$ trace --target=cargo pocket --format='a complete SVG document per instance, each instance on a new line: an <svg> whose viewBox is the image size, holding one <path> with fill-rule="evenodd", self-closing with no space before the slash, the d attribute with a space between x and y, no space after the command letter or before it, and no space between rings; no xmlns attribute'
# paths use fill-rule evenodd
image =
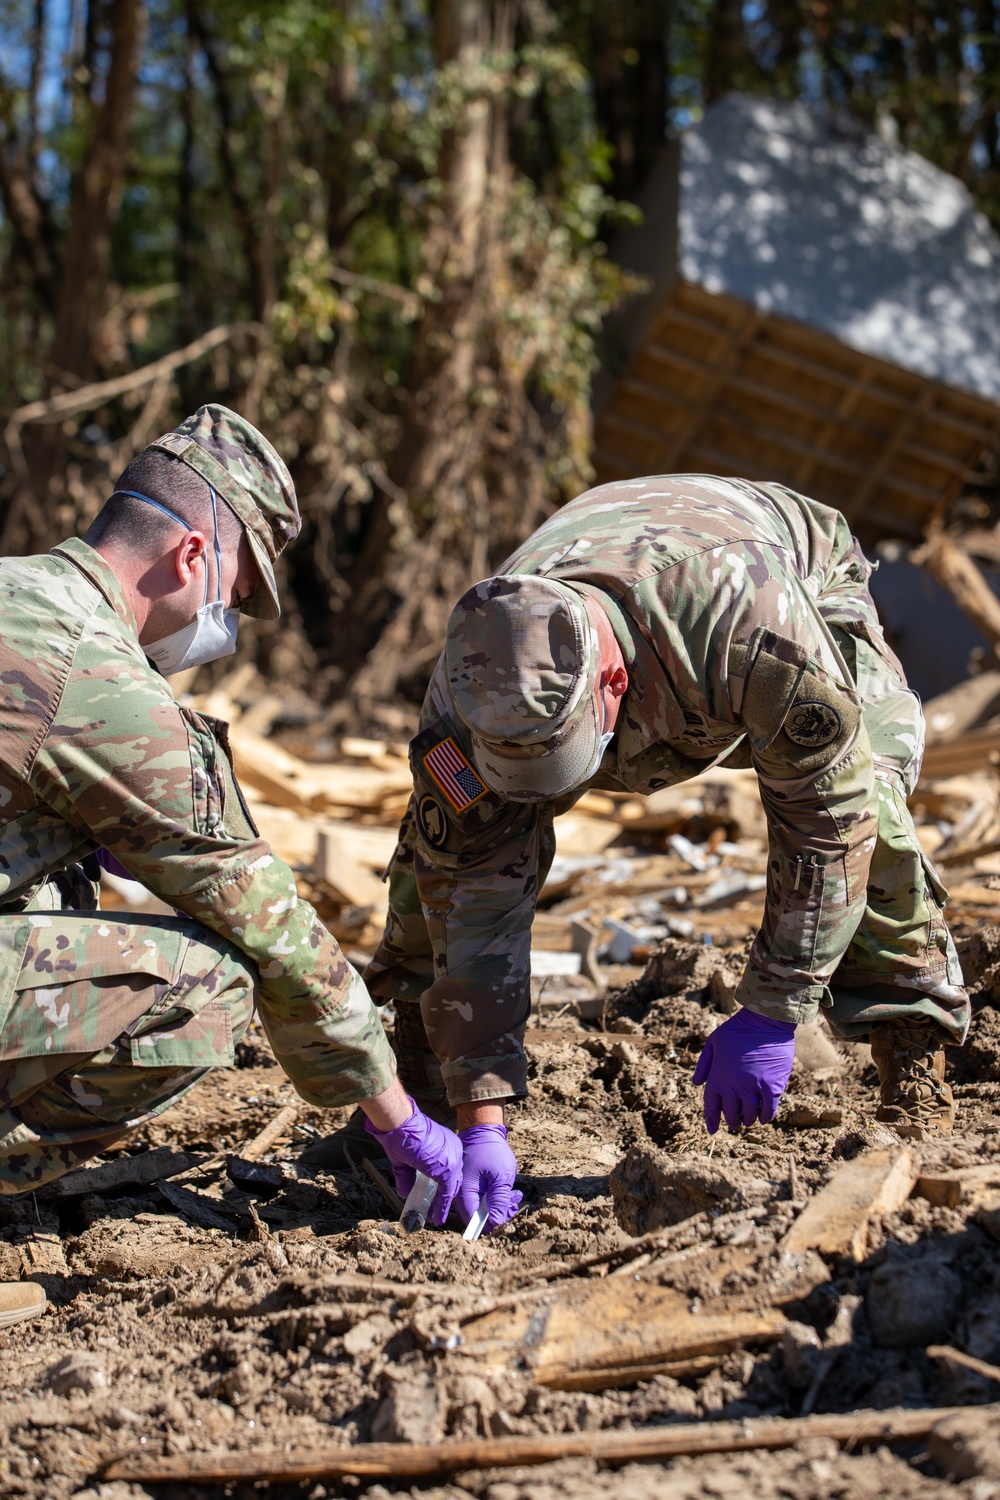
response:
<svg viewBox="0 0 1000 1500"><path fill-rule="evenodd" d="M771 957L797 970L823 970L840 955L840 927L836 920L838 913L846 916L850 903L850 887L844 855L827 856L805 852L786 860L786 878L781 887L779 898L780 905L771 946Z"/></svg>
<svg viewBox="0 0 1000 1500"><path fill-rule="evenodd" d="M132 1064L139 1067L192 1069L231 1066L235 1059L231 1009L222 1002L210 1002L195 1014L181 1013L176 1019L160 1016L146 1018L141 1029L126 1039Z"/></svg>

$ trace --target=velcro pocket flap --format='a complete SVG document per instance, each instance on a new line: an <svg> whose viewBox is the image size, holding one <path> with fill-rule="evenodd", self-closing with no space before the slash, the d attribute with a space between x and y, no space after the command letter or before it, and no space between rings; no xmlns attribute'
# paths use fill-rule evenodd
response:
<svg viewBox="0 0 1000 1500"><path fill-rule="evenodd" d="M147 1067L206 1068L233 1065L235 1058L231 1011L227 1005L217 1001L208 1003L194 1015L184 1014L172 1021L168 1017L158 1016L149 1020L150 1029L129 1038L131 1060L134 1066Z"/></svg>

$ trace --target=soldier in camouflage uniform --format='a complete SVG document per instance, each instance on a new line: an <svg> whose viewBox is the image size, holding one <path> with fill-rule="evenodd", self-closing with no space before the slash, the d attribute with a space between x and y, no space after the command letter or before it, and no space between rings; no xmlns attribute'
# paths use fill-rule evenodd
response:
<svg viewBox="0 0 1000 1500"><path fill-rule="evenodd" d="M650 793L717 765L755 767L769 828L766 910L736 997L743 1009L720 1029L699 1065L710 1128L771 1119L790 1069L793 1029L824 1012L841 1036L871 1039L881 1081L879 1117L914 1136L950 1131L954 1113L940 1044L962 1044L969 1024L969 1001L941 908L946 894L917 842L905 799L919 772L923 741L922 711L882 633L867 585L870 569L840 513L777 485L685 474L612 483L587 492L553 516L490 578L470 589L456 607L410 751L415 788L391 868L387 929L365 976L373 996L396 1001L400 1072L417 1097L457 1107L460 1139L471 1129L502 1131L502 1102L527 1093L523 1034L529 1011L529 928L553 851L553 818L590 787ZM496 1141L484 1161L466 1162L465 1208L492 1192L496 1223L511 1212L512 1160Z"/></svg>
<svg viewBox="0 0 1000 1500"><path fill-rule="evenodd" d="M228 1064L256 1006L282 1069L303 1097L318 1106L360 1103L403 1182L419 1166L444 1184L431 1218L441 1219L458 1185L461 1151L453 1136L415 1110L396 1077L395 1061L369 993L309 904L297 896L294 874L259 837L233 774L225 725L179 705L151 658L168 672L233 651L238 611L271 619L279 613L273 562L300 526L294 485L280 456L253 426L222 406L205 406L135 459L85 540L69 539L47 556L0 559L4 625L0 646L0 1194L22 1194L124 1140L135 1127L163 1110L213 1067ZM176 910L175 917L101 915L98 908L98 850ZM0 1323L14 1318L0 1293Z"/></svg>

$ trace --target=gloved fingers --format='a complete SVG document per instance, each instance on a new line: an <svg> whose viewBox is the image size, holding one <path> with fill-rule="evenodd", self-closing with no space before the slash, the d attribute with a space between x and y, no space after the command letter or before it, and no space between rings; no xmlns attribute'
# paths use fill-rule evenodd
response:
<svg viewBox="0 0 1000 1500"><path fill-rule="evenodd" d="M722 1112L729 1130L733 1132L738 1131L743 1123L742 1100L739 1094L731 1089L722 1094Z"/></svg>
<svg viewBox="0 0 1000 1500"><path fill-rule="evenodd" d="M717 1133L720 1125L722 1106L722 1096L717 1088L710 1084L705 1089L703 1104L706 1126L712 1136Z"/></svg>
<svg viewBox="0 0 1000 1500"><path fill-rule="evenodd" d="M427 1222L436 1227L441 1227L445 1225L459 1186L456 1180L450 1178L442 1183L429 1211Z"/></svg>
<svg viewBox="0 0 1000 1500"><path fill-rule="evenodd" d="M503 1181L492 1181L485 1186L487 1203L488 1217L484 1232L488 1234L511 1219L519 1206L521 1195L515 1192L511 1183ZM512 1202L516 1198L518 1202Z"/></svg>
<svg viewBox="0 0 1000 1500"><path fill-rule="evenodd" d="M710 1073L713 1059L713 1047L710 1039L704 1046L698 1060L692 1081L695 1086L699 1086L707 1081Z"/></svg>
<svg viewBox="0 0 1000 1500"><path fill-rule="evenodd" d="M463 1181L456 1199L459 1215L464 1223L468 1223L479 1208L481 1199L487 1188L486 1181L480 1182L480 1174L467 1174Z"/></svg>
<svg viewBox="0 0 1000 1500"><path fill-rule="evenodd" d="M743 1126L748 1127L757 1123L761 1116L763 1106L761 1094L757 1092L745 1091L741 1096Z"/></svg>
<svg viewBox="0 0 1000 1500"><path fill-rule="evenodd" d="M392 1167L395 1187L397 1192L405 1199L413 1188L415 1181L416 1173L414 1168L404 1165L398 1165L393 1162Z"/></svg>
<svg viewBox="0 0 1000 1500"><path fill-rule="evenodd" d="M774 1120L784 1091L764 1086L761 1093L760 1122L764 1124L769 1124Z"/></svg>

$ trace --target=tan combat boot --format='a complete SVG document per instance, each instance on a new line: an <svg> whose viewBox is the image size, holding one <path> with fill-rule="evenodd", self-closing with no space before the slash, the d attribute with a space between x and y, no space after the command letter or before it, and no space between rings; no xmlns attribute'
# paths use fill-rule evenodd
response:
<svg viewBox="0 0 1000 1500"><path fill-rule="evenodd" d="M43 1288L35 1282L0 1282L0 1329L41 1315L46 1305L46 1297Z"/></svg>
<svg viewBox="0 0 1000 1500"><path fill-rule="evenodd" d="M905 1139L923 1140L951 1134L954 1125L955 1107L951 1088L944 1082L945 1060L941 1029L935 1022L912 1020L873 1026L870 1038L873 1058L878 1072L881 1102L876 1114L877 1119L890 1125Z"/></svg>

